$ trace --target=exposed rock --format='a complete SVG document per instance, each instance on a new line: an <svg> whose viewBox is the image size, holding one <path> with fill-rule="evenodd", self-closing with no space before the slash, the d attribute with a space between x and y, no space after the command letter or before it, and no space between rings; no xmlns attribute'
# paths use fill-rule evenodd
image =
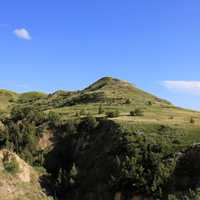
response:
<svg viewBox="0 0 200 200"><path fill-rule="evenodd" d="M39 183L39 177L37 172L30 166L18 156L14 153L4 149L5 150L0 150L0 200L50 200L50 199L43 191ZM13 160L14 158L17 163L18 163L19 169L16 174L14 174L7 172L4 168L4 161L8 162Z"/></svg>

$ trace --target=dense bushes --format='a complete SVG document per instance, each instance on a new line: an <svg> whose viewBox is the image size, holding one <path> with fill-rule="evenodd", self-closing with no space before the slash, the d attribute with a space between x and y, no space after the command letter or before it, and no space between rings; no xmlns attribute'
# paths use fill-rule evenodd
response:
<svg viewBox="0 0 200 200"><path fill-rule="evenodd" d="M175 148L172 143L162 142L155 141L143 135L136 134L132 132L122 130L120 126L109 120L97 119L90 116L81 120L80 123L73 124L73 131L63 128L65 135L55 148L46 156L46 167L48 171L52 176L57 195L65 198L77 200L80 199L86 200L101 199L108 200L113 199L114 194L119 191L122 193L125 199L130 198L134 193L145 194L160 199L167 199L166 190L167 186L172 174L176 163L172 156Z"/></svg>
<svg viewBox="0 0 200 200"><path fill-rule="evenodd" d="M116 192L121 192L125 200L130 199L135 193L144 195L163 200L188 199L197 198L197 193L195 191L199 186L198 180L200 176L199 169L200 164L198 162L200 155L199 150L191 151L186 152L185 157L181 157L177 163L176 150L181 148L180 141L174 137L173 130L167 126L159 125L155 134L146 134L145 130L141 132L122 129L122 127L111 120L103 118L96 118L90 115L86 115L73 121L72 120L64 121L59 114L52 112L45 114L32 107L18 107L13 109L10 116L2 120L4 127L0 133L0 143L1 147L5 147L17 152L20 156L33 165L43 165L50 175L51 184L57 197L64 199L79 200L108 200L113 199ZM43 131L44 126L49 129L54 133L55 140L54 147L46 154L42 151L38 151L38 141ZM5 162L4 166L7 171L13 173L17 168L16 164L13 160L12 162ZM106 113L107 118L117 117L120 115L117 110ZM140 109L135 109L131 115L139 117L142 113ZM181 177L186 178L187 181L181 181ZM199 165L194 165L195 161ZM193 189L190 192L189 188Z"/></svg>
<svg viewBox="0 0 200 200"><path fill-rule="evenodd" d="M0 138L0 144L2 148L7 148L19 154L23 158L30 162L32 165L36 160L35 161L35 156L37 153L37 149L38 141L40 136L41 128L37 128L42 124L48 119L45 114L41 112L36 110L32 107L16 107L11 110L11 115L3 120L4 127L5 127L3 131L1 131Z"/></svg>

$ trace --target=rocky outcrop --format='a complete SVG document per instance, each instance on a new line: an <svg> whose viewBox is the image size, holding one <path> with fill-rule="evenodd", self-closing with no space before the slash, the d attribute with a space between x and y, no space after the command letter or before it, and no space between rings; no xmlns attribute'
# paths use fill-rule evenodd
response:
<svg viewBox="0 0 200 200"><path fill-rule="evenodd" d="M52 199L48 197L44 192L39 183L39 176L37 172L23 160L18 156L14 153L4 149L5 150L0 150L0 200L48 200ZM18 170L14 174L7 171L6 171L4 162L8 163L14 160L18 165Z"/></svg>

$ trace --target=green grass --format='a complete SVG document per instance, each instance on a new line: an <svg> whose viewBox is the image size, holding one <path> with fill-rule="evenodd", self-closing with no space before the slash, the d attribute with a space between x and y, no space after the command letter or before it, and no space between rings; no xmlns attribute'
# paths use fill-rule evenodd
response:
<svg viewBox="0 0 200 200"><path fill-rule="evenodd" d="M104 77L94 83L84 90L71 92L63 91L58 91L52 94L47 94L39 92L29 92L21 94L17 94L13 92L5 90L0 90L0 111L9 111L12 106L17 106L21 105L25 106L30 105L34 106L46 112L52 111L60 114L64 120L76 118L76 113L81 112L86 114L91 114L97 117L105 117L105 113L110 112L114 110L118 110L120 114L118 118L111 119L121 124L126 124L134 126L139 125L142 127L166 125L179 130L184 130L188 136L187 140L191 141L193 137L197 141L199 141L199 137L198 130L200 130L200 112L190 110L176 107L171 104L167 101L150 94L139 89L126 81L122 81L111 77ZM130 116L130 111L138 108L142 110L144 116ZM98 114L99 106L102 105L104 113L100 115ZM194 123L190 123L192 118L194 119Z"/></svg>

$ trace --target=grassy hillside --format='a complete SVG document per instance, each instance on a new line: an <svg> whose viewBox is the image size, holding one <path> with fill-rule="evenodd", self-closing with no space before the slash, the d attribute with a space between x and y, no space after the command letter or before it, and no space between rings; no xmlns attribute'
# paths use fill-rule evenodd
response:
<svg viewBox="0 0 200 200"><path fill-rule="evenodd" d="M85 89L78 91L64 91L62 90L49 94L38 92L29 92L21 94L17 94L13 92L4 90L0 90L0 110L9 112L10 108L13 106L23 106L32 105L40 110L48 112L51 111L58 113L63 116L63 119L76 118L77 114L85 115L90 114L101 117L105 116L106 112L117 110L119 111L119 116L114 120L120 123L128 124L136 124L141 123L145 125L152 124L163 124L179 128L192 129L200 128L200 112L179 108L166 101L144 91L125 81L110 77L104 77L89 86ZM130 116L130 112L135 109L140 109L144 115L141 116ZM99 114L99 109L100 105L104 111L103 113Z"/></svg>
<svg viewBox="0 0 200 200"><path fill-rule="evenodd" d="M12 102L15 101L16 97L17 99L17 93L13 92L14 91L5 90L1 89L0 92L0 112L6 112L9 108L10 105L11 107Z"/></svg>
<svg viewBox="0 0 200 200"><path fill-rule="evenodd" d="M167 101L145 92L137 88L133 85L127 82L128 81L123 81L109 77L106 77L99 80L85 89L81 91L68 94L70 99L75 99L74 102L77 102L71 105L64 105L60 107L56 108L50 108L51 111L54 111L59 113L66 118L70 118L75 117L77 112L81 112L86 114L89 113L96 116L104 116L106 112L115 110L119 110L119 117L113 119L115 121L129 125L134 124L141 124L145 125L154 124L162 124L178 128L182 128L186 129L190 132L191 129L196 129L200 127L200 112L194 111L187 109L179 108L173 105ZM137 108L143 112L142 116L130 116L130 111L131 111ZM99 108L101 106L103 107L104 113L99 115ZM55 98L54 101L57 101L61 96ZM62 99L68 99L68 96Z"/></svg>
<svg viewBox="0 0 200 200"><path fill-rule="evenodd" d="M142 198L148 198L172 200L179 196L190 195L189 186L195 194L200 186L199 181L194 178L187 179L192 175L183 173L194 166L195 158L200 156L198 148L191 152L192 161L186 166L184 151L196 146L200 141L200 113L195 111L176 107L167 101L145 92L125 81L109 77L104 77L81 91L57 91L51 94L36 92L9 95L5 92L1 94L8 99L2 102L6 115L2 116L0 128L0 147L12 150L33 166L45 168L49 174L45 177L51 193L58 199L88 200L99 199L112 199L119 193L128 199L138 195ZM14 176L6 173L3 165L2 177L3 187L14 186L8 190L15 191L17 196L4 194L8 200L25 199L44 199L40 196L41 188L37 180L33 182L25 184ZM176 177L181 176L185 181L182 185ZM198 170L193 177L200 177ZM13 165L8 165L8 169L13 169ZM28 167L29 171L36 173L33 169ZM168 198L168 194L172 194L174 198ZM30 193L31 187L35 193ZM181 154L183 162L179 160ZM180 184L183 188L179 189Z"/></svg>

